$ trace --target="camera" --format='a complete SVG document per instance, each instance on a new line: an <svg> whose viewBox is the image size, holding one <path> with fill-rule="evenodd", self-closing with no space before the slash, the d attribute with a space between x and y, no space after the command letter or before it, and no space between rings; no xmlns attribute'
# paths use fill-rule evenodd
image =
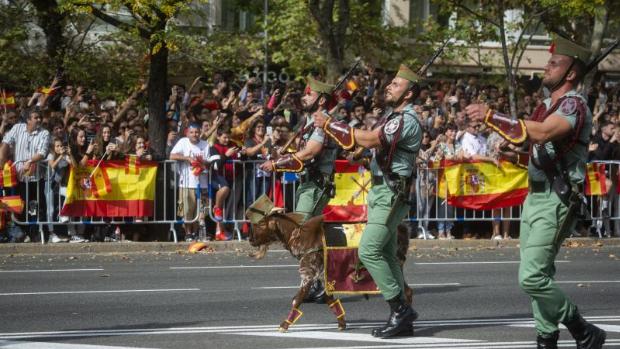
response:
<svg viewBox="0 0 620 349"><path fill-rule="evenodd" d="M98 121L98 117L97 116L93 114L89 114L88 119L89 122L96 122Z"/></svg>

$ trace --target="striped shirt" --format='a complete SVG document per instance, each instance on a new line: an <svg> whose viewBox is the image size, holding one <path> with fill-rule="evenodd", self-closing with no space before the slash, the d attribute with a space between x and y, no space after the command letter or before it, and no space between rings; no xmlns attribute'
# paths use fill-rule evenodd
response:
<svg viewBox="0 0 620 349"><path fill-rule="evenodd" d="M24 123L19 123L14 125L4 137L2 142L11 146L14 150L14 160L18 174L23 173L25 162L31 160L35 154L40 154L43 161L47 155L49 148L49 131L39 128L30 133L27 130L27 125ZM30 177L29 180L35 179L39 179L38 175L34 178ZM37 173L43 173L40 168L39 171ZM22 178L22 182L26 179Z"/></svg>

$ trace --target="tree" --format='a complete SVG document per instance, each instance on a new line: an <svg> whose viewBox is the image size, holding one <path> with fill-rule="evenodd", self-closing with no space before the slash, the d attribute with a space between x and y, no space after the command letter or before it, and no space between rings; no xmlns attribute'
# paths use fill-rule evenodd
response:
<svg viewBox="0 0 620 349"><path fill-rule="evenodd" d="M308 7L313 18L318 24L318 29L324 48L326 51L327 77L332 80L339 75L343 67L345 55L345 36L350 23L350 5L349 0L339 0L337 4L335 0L308 0Z"/></svg>
<svg viewBox="0 0 620 349"><path fill-rule="evenodd" d="M150 143L156 155L161 157L165 156L166 118L165 106L167 94L168 59L170 49L176 47L170 35L170 28L174 26L173 20L184 10L188 9L192 0L167 0L163 1L151 0L99 0L95 1L79 0L61 0L65 11L72 12L85 12L112 26L137 36L147 43L149 67L148 76L148 110L149 118L148 127ZM132 19L128 21L123 20L118 16L121 11L129 15Z"/></svg>

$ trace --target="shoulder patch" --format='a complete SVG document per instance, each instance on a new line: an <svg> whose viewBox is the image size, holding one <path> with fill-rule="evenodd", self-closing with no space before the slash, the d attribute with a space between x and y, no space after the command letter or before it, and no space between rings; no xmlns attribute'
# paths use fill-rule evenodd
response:
<svg viewBox="0 0 620 349"><path fill-rule="evenodd" d="M560 106L560 111L565 114L568 115L573 114L576 112L577 108L577 102L575 98L566 98L562 103Z"/></svg>
<svg viewBox="0 0 620 349"><path fill-rule="evenodd" d="M400 118L395 118L386 123L384 127L384 133L388 135L391 135L395 133L398 129L400 125L400 123L402 119Z"/></svg>

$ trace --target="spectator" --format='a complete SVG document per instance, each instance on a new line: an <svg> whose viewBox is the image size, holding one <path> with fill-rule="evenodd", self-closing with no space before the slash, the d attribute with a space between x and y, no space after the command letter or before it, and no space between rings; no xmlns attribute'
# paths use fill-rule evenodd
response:
<svg viewBox="0 0 620 349"><path fill-rule="evenodd" d="M198 222L189 223L189 221L195 220L198 214L197 209L196 190L207 189L207 177L203 167L206 166L209 155L209 147L208 143L199 139L200 131L200 127L196 124L190 124L188 129L187 136L180 139L173 148L170 155L170 159L178 161L177 166L179 174L179 211L185 222L184 225L186 241L193 241L197 239L199 226Z"/></svg>
<svg viewBox="0 0 620 349"><path fill-rule="evenodd" d="M46 207L44 191L44 185L42 176L38 166L46 157L49 149L49 132L40 127L41 119L41 113L38 111L31 111L27 119L26 123L16 123L3 138L0 148L0 167L1 169L12 154L14 160L19 180L18 188L18 192L26 204L27 209L25 214L19 215L19 220L24 221L37 220L38 215ZM36 240L36 229L30 229L27 240ZM9 148L13 148L13 153L9 154Z"/></svg>
<svg viewBox="0 0 620 349"><path fill-rule="evenodd" d="M69 176L69 172L70 166L76 167L77 163L73 157L67 142L62 140L61 138L55 137L52 142L52 150L48 156L47 161L52 174L51 179L51 183L48 183L50 195L47 196L47 202L50 203L47 208L48 216L48 221L54 221L65 201L67 193L67 187ZM61 226L52 226L50 229L49 242L55 243L68 241L68 239L59 237L54 230ZM58 222L65 223L69 221L69 217L63 216L59 216Z"/></svg>

